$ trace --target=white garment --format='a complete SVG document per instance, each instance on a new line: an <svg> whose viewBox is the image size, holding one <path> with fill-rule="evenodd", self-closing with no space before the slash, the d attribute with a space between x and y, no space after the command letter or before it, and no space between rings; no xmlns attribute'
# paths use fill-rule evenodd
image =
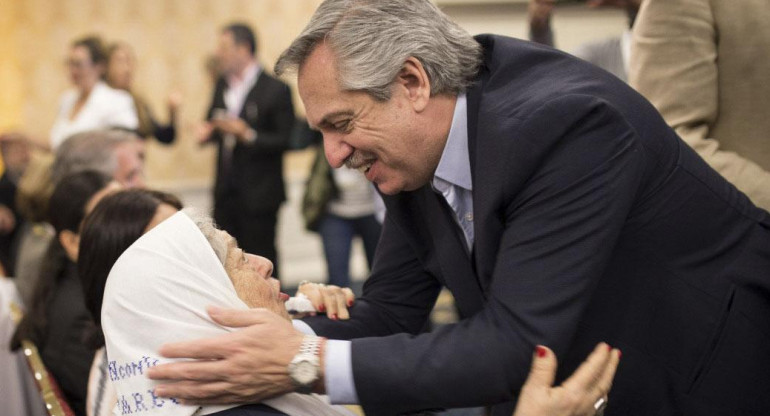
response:
<svg viewBox="0 0 770 416"><path fill-rule="evenodd" d="M379 196L372 185L360 171L343 167L342 168L332 169L332 176L338 192L338 197L328 202L328 210L333 214L343 218L358 218L374 214L376 211L376 200Z"/></svg>
<svg viewBox="0 0 770 416"><path fill-rule="evenodd" d="M107 374L106 356L104 347L98 349L95 354L89 374L87 390L86 409L86 416L107 416L111 414L117 401L117 396L114 387Z"/></svg>
<svg viewBox="0 0 770 416"><path fill-rule="evenodd" d="M205 308L211 305L226 308L248 308L238 296L223 266L206 239L191 219L183 212L179 212L146 233L123 253L112 268L106 284L101 315L108 359L108 377L114 384L118 400L114 414L180 415L209 414L235 406L206 406L200 409L196 406L181 405L170 399L157 398L151 393L158 383L147 378L144 373L148 367L180 360L161 358L157 352L162 344L211 337L234 331L210 321ZM349 414L330 406L319 396L293 393L262 402L289 415L335 415Z"/></svg>
<svg viewBox="0 0 770 416"><path fill-rule="evenodd" d="M227 79L227 86L223 97L227 110L228 115L232 117L239 117L247 96L256 83L261 71L261 67L254 62L244 69L240 79L235 77L231 77Z"/></svg>
<svg viewBox="0 0 770 416"><path fill-rule="evenodd" d="M69 118L80 94L78 90L70 90L64 93L60 101L59 109L56 120L50 132L50 140L52 148L55 149L69 137L77 133L90 130L117 127L134 130L138 128L138 119L133 99L128 92L111 88L105 83L100 81L92 89L85 103L73 120Z"/></svg>

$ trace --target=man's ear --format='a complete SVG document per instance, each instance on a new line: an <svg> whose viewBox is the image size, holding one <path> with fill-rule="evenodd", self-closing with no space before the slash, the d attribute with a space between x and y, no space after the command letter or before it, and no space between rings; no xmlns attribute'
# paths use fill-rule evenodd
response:
<svg viewBox="0 0 770 416"><path fill-rule="evenodd" d="M80 237L77 233L67 230L63 230L58 236L59 241L66 253L68 258L73 262L77 262L79 250L79 241Z"/></svg>
<svg viewBox="0 0 770 416"><path fill-rule="evenodd" d="M401 70L398 75L395 83L406 91L407 98L417 112L422 112L428 104L431 93L431 88L430 81L424 67L420 61L413 57L409 57L404 63Z"/></svg>

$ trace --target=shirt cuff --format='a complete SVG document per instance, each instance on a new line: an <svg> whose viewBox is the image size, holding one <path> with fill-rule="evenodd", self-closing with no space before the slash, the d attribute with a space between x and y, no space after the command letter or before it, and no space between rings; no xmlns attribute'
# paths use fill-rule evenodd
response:
<svg viewBox="0 0 770 416"><path fill-rule="evenodd" d="M301 320L295 319L293 319L292 322L294 329L306 335L316 335L313 329L305 322Z"/></svg>
<svg viewBox="0 0 770 416"><path fill-rule="evenodd" d="M332 404L358 404L358 399L353 378L351 347L351 341L327 340L325 348L325 387L327 396Z"/></svg>

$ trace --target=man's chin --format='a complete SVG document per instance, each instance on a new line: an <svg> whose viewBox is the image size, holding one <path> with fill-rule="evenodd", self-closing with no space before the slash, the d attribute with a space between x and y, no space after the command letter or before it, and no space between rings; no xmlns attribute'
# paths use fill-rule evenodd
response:
<svg viewBox="0 0 770 416"><path fill-rule="evenodd" d="M388 195L394 195L402 191L399 189L392 189L378 185L378 190L382 193Z"/></svg>
<svg viewBox="0 0 770 416"><path fill-rule="evenodd" d="M413 191L419 189L423 184L414 184L394 183L386 181L384 182L375 184L380 192L387 195L394 195L406 191Z"/></svg>

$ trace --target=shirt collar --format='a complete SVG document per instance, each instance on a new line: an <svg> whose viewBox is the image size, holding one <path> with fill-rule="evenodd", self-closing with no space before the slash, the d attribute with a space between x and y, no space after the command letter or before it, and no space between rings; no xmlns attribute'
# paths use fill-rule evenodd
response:
<svg viewBox="0 0 770 416"><path fill-rule="evenodd" d="M434 175L434 187L437 178L453 185L461 187L472 192L472 181L468 143L467 118L467 99L465 93L461 93L457 98L452 122L445 147Z"/></svg>
<svg viewBox="0 0 770 416"><path fill-rule="evenodd" d="M235 88L243 84L247 85L249 84L253 84L261 71L261 67L256 61L252 61L240 74L229 76L227 78L227 83L229 88Z"/></svg>

